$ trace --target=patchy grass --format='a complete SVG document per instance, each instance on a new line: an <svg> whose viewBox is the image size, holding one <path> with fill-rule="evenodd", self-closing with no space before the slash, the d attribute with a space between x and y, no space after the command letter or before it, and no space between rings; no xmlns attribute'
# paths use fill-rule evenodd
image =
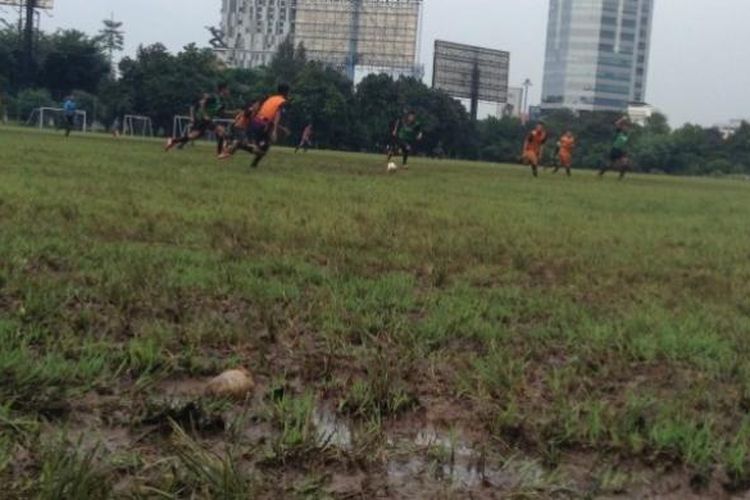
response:
<svg viewBox="0 0 750 500"><path fill-rule="evenodd" d="M652 485L680 470L686 487L710 496L750 486L750 252L750 185L737 181L632 176L621 182L580 171L571 179L546 173L536 180L519 167L416 159L412 170L386 176L381 157L323 152L296 155L275 149L260 169L251 172L247 156L219 165L205 146L164 155L157 142L80 136L69 139L22 129L0 130L0 479L9 495L72 498L203 495L233 498L248 492L294 497L359 495L461 497L456 485L415 476L407 491L389 482L389 456L399 439L409 439L424 425L467 430L486 458L502 464L521 454L548 467L544 482L518 477L507 482L534 496L644 493L637 468L653 471ZM258 383L258 395L242 403L211 401L193 394L174 400L164 393L181 381L199 381L237 365L250 369ZM317 405L327 405L355 427L351 447L334 451L318 439L313 417ZM49 432L96 430L97 443L49 441ZM597 458L581 469L569 466L580 455ZM443 465L446 451L436 447L428 459ZM480 497L496 490L479 485L472 494Z"/></svg>

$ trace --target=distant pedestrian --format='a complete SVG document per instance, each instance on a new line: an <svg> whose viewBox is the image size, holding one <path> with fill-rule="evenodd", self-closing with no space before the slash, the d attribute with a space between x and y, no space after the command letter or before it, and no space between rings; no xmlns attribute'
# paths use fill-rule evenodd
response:
<svg viewBox="0 0 750 500"><path fill-rule="evenodd" d="M300 143L295 149L295 153L297 153L301 147L305 153L308 152L308 149L313 146L312 140L314 132L312 123L308 123L303 130Z"/></svg>
<svg viewBox="0 0 750 500"><path fill-rule="evenodd" d="M115 138L119 138L120 136L120 130L121 126L120 119L119 117L116 117L111 127L111 132L113 137Z"/></svg>

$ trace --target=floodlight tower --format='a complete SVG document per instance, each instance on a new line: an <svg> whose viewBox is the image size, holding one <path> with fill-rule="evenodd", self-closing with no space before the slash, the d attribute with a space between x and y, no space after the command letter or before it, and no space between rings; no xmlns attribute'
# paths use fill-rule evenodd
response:
<svg viewBox="0 0 750 500"><path fill-rule="evenodd" d="M522 113L525 114L528 112L528 108L529 94L530 88L534 85L528 77L523 83L524 92L522 108Z"/></svg>

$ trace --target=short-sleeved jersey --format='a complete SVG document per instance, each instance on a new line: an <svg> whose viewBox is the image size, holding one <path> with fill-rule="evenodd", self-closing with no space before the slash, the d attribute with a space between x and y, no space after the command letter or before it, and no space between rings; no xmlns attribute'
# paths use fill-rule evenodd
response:
<svg viewBox="0 0 750 500"><path fill-rule="evenodd" d="M547 139L547 135L546 131L534 128L528 135L525 142L525 148L539 152Z"/></svg>
<svg viewBox="0 0 750 500"><path fill-rule="evenodd" d="M267 98L261 105L257 113L256 117L261 120L267 122L273 121L278 113L288 104L288 100L283 95L274 95Z"/></svg>
<svg viewBox="0 0 750 500"><path fill-rule="evenodd" d="M397 133L397 138L403 142L412 143L417 141L422 129L421 123L417 120L411 123L408 123L404 120L400 120L398 124Z"/></svg>
<svg viewBox="0 0 750 500"><path fill-rule="evenodd" d="M626 151L630 140L630 136L627 132L622 130L618 130L615 136L613 143L613 149L621 151Z"/></svg>
<svg viewBox="0 0 750 500"><path fill-rule="evenodd" d="M570 135L563 135L559 140L559 146L561 151L567 152L571 152L575 145L575 138Z"/></svg>
<svg viewBox="0 0 750 500"><path fill-rule="evenodd" d="M64 112L67 115L72 115L76 113L77 107L77 106L74 100L69 99L64 102L63 106Z"/></svg>
<svg viewBox="0 0 750 500"><path fill-rule="evenodd" d="M216 118L220 117L223 113L225 109L226 105L223 98L219 95L215 94L212 94L205 97L203 108L206 115L210 118Z"/></svg>

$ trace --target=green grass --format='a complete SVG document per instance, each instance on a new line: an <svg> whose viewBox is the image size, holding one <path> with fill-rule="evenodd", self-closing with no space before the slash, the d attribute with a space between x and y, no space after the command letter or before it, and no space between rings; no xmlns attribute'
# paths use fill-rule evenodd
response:
<svg viewBox="0 0 750 500"><path fill-rule="evenodd" d="M385 481L389 434L398 435L427 419L468 431L500 461L519 453L543 460L550 470L563 469L572 453L600 457L581 488L597 482L626 491L629 486L617 463L684 467L696 487L746 488L750 483L750 243L750 184L739 181L632 175L623 182L582 171L570 179L545 173L537 180L521 167L416 159L411 170L387 176L382 157L328 152L295 155L275 148L260 169L251 171L246 155L219 165L205 146L164 155L158 142L78 136L65 140L58 135L0 128L0 479L16 496L70 497L197 493L233 499L243 490L292 496L327 495L329 472L364 468L374 495ZM144 408L172 381L202 379L242 364L260 381L258 398L244 403L249 427L258 426L268 435L261 439L240 431L210 432L186 424L178 447L144 423ZM348 451L320 454L309 419L316 402L334 407L366 436ZM84 426L106 433L125 428L131 439L110 446L139 458L126 467L111 464L93 443L51 449L44 432ZM214 450L231 444L231 455Z"/></svg>

